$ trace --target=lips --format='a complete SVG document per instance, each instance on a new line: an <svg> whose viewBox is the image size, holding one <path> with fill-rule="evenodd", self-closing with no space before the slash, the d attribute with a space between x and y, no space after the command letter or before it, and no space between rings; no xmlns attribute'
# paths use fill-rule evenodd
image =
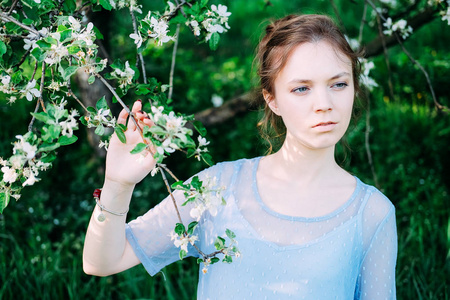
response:
<svg viewBox="0 0 450 300"><path fill-rule="evenodd" d="M334 125L338 123L330 121L328 122L322 122L317 124L312 127L313 128L325 126Z"/></svg>

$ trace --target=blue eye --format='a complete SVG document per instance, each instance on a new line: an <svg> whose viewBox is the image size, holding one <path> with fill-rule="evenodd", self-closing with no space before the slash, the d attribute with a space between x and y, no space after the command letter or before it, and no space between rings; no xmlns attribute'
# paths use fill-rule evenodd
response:
<svg viewBox="0 0 450 300"><path fill-rule="evenodd" d="M334 85L332 86L338 89L342 89L348 86L348 84L344 82L339 82L341 83L337 83Z"/></svg>
<svg viewBox="0 0 450 300"><path fill-rule="evenodd" d="M292 92L297 93L304 93L308 91L308 88L306 87L300 87L293 89Z"/></svg>

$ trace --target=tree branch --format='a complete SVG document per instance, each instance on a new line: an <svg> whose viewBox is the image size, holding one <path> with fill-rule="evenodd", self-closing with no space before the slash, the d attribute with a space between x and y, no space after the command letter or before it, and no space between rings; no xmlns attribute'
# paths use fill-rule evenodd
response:
<svg viewBox="0 0 450 300"><path fill-rule="evenodd" d="M6 22L11 22L15 24L24 29L28 30L28 31L33 33L38 36L41 34L36 30L26 25L21 23L12 17L5 13L1 12L0 13L0 19L1 19Z"/></svg>

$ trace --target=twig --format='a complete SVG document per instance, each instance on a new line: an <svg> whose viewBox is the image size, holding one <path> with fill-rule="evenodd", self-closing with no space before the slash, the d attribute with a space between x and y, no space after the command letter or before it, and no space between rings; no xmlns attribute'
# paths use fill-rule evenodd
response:
<svg viewBox="0 0 450 300"><path fill-rule="evenodd" d="M41 105L44 112L46 112L46 111L43 99L43 94L44 84L45 76L46 64L44 61L42 64L41 75L40 92L40 97L38 99Z"/></svg>
<svg viewBox="0 0 450 300"><path fill-rule="evenodd" d="M368 98L366 117L366 123L365 140L365 144L366 152L371 170L374 182L376 187L380 187L378 181L373 162L372 157L370 146L370 139L369 141L371 127L370 126L370 98L368 95L367 100Z"/></svg>
<svg viewBox="0 0 450 300"><path fill-rule="evenodd" d="M176 30L174 46L172 54L172 59L170 72L169 79L169 86L168 99L172 99L173 91L173 83L174 71L176 60L176 55L177 51L178 43L179 38L178 37L180 29L180 24L178 24Z"/></svg>
<svg viewBox="0 0 450 300"><path fill-rule="evenodd" d="M14 23L20 27L25 29L33 33L38 36L41 34L36 30L24 24L23 24L7 14L2 12L0 12L0 19L4 20L5 21Z"/></svg>
<svg viewBox="0 0 450 300"><path fill-rule="evenodd" d="M176 201L173 195L173 193L169 184L166 176L163 169L160 172L166 187L170 195L176 211L179 222L183 224L183 223L178 207L176 203Z"/></svg>
<svg viewBox="0 0 450 300"><path fill-rule="evenodd" d="M74 93L71 88L70 79L67 83L68 91L70 95L69 96L73 97L82 107L85 111L86 112L88 112L87 108L85 106L81 101Z"/></svg>
<svg viewBox="0 0 450 300"><path fill-rule="evenodd" d="M390 65L389 60L388 50L386 44L385 38L383 33L382 24L379 14L378 16L377 14L378 31L381 41L383 48L384 57L388 72L388 85L389 89L390 97L393 101L395 100L393 88L392 77Z"/></svg>
<svg viewBox="0 0 450 300"><path fill-rule="evenodd" d="M37 70L38 66L38 61L36 61L35 66L33 73L31 77L31 81L30 79L31 82L33 80Z"/></svg>
<svg viewBox="0 0 450 300"><path fill-rule="evenodd" d="M177 178L170 169L169 170L165 164L158 164L158 168L159 167L163 169L167 172L168 172L171 177L176 181L180 181L181 180Z"/></svg>
<svg viewBox="0 0 450 300"><path fill-rule="evenodd" d="M346 33L345 27L341 17L340 16L338 9L334 1L335 0L330 0L332 6L334 11L334 13L336 16L339 22L340 27L344 34Z"/></svg>
<svg viewBox="0 0 450 300"><path fill-rule="evenodd" d="M435 93L428 74L426 71L419 62L414 59L404 46L402 41L399 35L395 32L392 32L403 51L413 63L413 64L417 65L424 75L426 79L427 83L432 95L433 101L435 105L438 110L443 110L445 107L438 102L436 98ZM386 17L385 19L378 11L374 3L370 0L365 0L374 10L379 17L384 21L386 21Z"/></svg>
<svg viewBox="0 0 450 300"><path fill-rule="evenodd" d="M363 17L362 17L360 26L358 39L358 43L360 46L362 42L363 30L366 22L367 10L367 3L364 3Z"/></svg>
<svg viewBox="0 0 450 300"><path fill-rule="evenodd" d="M19 0L14 0L14 1L11 6L7 14L10 15L14 9L17 4Z"/></svg>
<svg viewBox="0 0 450 300"><path fill-rule="evenodd" d="M141 66L144 84L147 84L147 77L146 73L145 64L142 53L138 50L137 53L138 51L137 55L138 55ZM133 29L135 34L138 35L139 35L135 16L133 11L130 5L130 14L132 19Z"/></svg>
<svg viewBox="0 0 450 300"><path fill-rule="evenodd" d="M41 94L36 103L34 113L37 113L41 104L42 107L44 112L46 111L45 108L42 97L43 93L43 88L45 76L45 63L43 63L42 66L41 82L40 87L40 94ZM35 119L35 117L33 116L28 126L28 131L31 132ZM36 71L37 65L37 61L36 63L35 70L33 74L33 78Z"/></svg>
<svg viewBox="0 0 450 300"><path fill-rule="evenodd" d="M30 47L25 53L22 57L21 60L15 65L11 67L13 68L20 67L24 62L26 58L31 52L32 48Z"/></svg>

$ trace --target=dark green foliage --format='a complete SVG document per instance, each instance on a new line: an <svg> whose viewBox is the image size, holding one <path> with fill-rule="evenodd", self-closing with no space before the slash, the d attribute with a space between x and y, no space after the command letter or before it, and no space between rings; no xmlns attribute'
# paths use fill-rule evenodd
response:
<svg viewBox="0 0 450 300"><path fill-rule="evenodd" d="M52 169L41 176L42 180L32 187L26 188L20 201L11 200L6 213L0 217L0 299L195 299L198 269L194 259L187 258L168 267L154 277L150 277L141 265L118 275L102 278L85 275L82 270L82 251L85 231L95 203L91 192L102 185L104 161L98 159L83 133L79 139L71 146L60 148ZM450 255L450 222L450 121L448 115L436 112L424 76L397 47L389 48L391 75L395 100L389 98L388 73L383 56L376 57L373 78L381 85L370 94L370 146L379 187L392 201L396 207L399 244L397 267L397 299L450 299ZM221 37L218 49L213 53L206 44L196 45L196 39L181 29L172 106L177 110L192 114L211 106L211 95L217 94L227 101L256 87L252 65L254 49L268 17L278 17L289 13L308 12L323 12L334 14L328 1L269 1L273 6L265 6L267 0L243 1L222 1L232 13L229 32ZM418 31L406 44L411 53L428 71L436 93L442 104L450 106L450 92L448 81L450 71L448 46L450 31L445 22L437 19ZM255 126L259 117L258 111L251 111L208 129L209 150L216 162L263 155L267 149L259 136ZM22 99L12 106L0 99L0 157L10 156L15 135L25 133L35 104ZM350 147L344 163L347 169L366 183L376 184L367 158L365 141L366 119L364 113L347 135ZM109 37L104 42L111 56L135 64L134 44L126 38L132 30L128 11L110 12L114 19L110 32L101 32ZM157 175L145 179L136 189L128 217L129 221L144 213L166 196L165 186ZM168 83L172 47L168 45L160 48L150 46L143 54L153 56L147 64L147 72L163 83ZM363 6L361 2L335 1L341 12L348 34L357 37ZM174 153L166 163L180 179L187 179L206 166L194 159L186 160L184 153ZM144 9L160 10L162 1L146 1ZM375 37L376 31L365 29L364 36L365 43ZM4 44L0 41L0 54L5 59L9 57ZM107 9L108 1L99 1L99 5ZM341 161L344 155L340 146L338 156ZM65 1L65 5L73 6L75 1ZM141 97L145 99L145 90L143 86ZM32 53L39 58L41 53ZM131 95L128 104L133 100Z"/></svg>

